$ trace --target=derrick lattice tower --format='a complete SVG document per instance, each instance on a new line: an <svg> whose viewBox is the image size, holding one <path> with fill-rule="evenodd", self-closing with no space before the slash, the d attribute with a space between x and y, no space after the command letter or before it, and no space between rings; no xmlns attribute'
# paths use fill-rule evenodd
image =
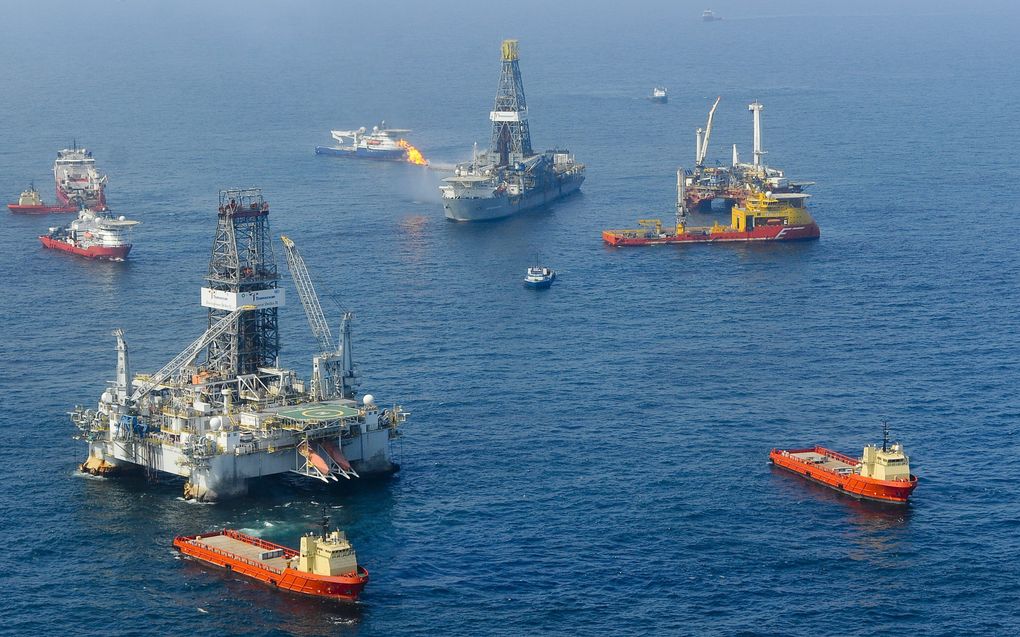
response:
<svg viewBox="0 0 1020 637"><path fill-rule="evenodd" d="M202 289L202 305L207 307L210 328L240 306L254 306L255 310L239 313L230 327L218 335L207 347L205 368L226 377L253 374L261 367L276 366L279 351L278 308L283 302L283 289L278 287L278 273L271 241L268 216L269 207L258 188L224 190L220 192L217 224L206 281L208 285Z"/></svg>
<svg viewBox="0 0 1020 637"><path fill-rule="evenodd" d="M527 107L519 65L517 40L504 40L502 44L502 68L494 108L490 115L493 126L491 148L492 152L498 159L498 166L506 166L533 155L527 116Z"/></svg>

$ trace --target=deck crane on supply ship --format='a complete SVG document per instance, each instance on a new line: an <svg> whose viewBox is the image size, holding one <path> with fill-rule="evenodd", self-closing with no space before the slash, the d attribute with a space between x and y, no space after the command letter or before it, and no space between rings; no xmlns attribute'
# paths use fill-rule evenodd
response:
<svg viewBox="0 0 1020 637"><path fill-rule="evenodd" d="M277 311L285 302L273 254L268 221L269 207L258 188L221 190L211 257L200 301L208 313L208 330L156 373L132 379L124 331L116 330L118 358L116 379L102 395L96 408L76 407L70 416L90 451L80 470L96 475L114 475L120 468L133 467L185 477L184 497L211 501L246 493L249 479L290 472L328 482L370 473L395 472L390 445L407 415L399 406L381 410L369 393L356 403L348 314L343 320L340 347L334 347L327 328L320 336L325 338L314 384L300 379L295 371L280 366ZM313 302L319 310L308 315L326 325L301 257L295 251L294 271L302 301Z"/></svg>

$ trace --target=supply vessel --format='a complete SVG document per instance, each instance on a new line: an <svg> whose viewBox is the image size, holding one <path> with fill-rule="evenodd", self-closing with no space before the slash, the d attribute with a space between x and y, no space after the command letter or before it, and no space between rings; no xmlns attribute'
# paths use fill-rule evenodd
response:
<svg viewBox="0 0 1020 637"><path fill-rule="evenodd" d="M79 212L78 206L67 206L59 205L49 206L44 203L39 192L35 188L33 184L20 194L18 202L6 204L10 211L14 213L25 214L68 213Z"/></svg>
<svg viewBox="0 0 1020 637"><path fill-rule="evenodd" d="M663 104L668 103L668 90L664 87L658 86L653 88L651 95L649 96L649 100L655 103Z"/></svg>
<svg viewBox="0 0 1020 637"><path fill-rule="evenodd" d="M365 126L355 130L332 130L331 135L338 145L333 146L316 146L316 154L376 160L407 162L419 165L428 165L420 151L400 136L412 131L407 129L386 128L384 121L378 126L373 126L371 132L367 132Z"/></svg>
<svg viewBox="0 0 1020 637"><path fill-rule="evenodd" d="M455 221L476 221L500 219L521 211L536 208L578 191L585 178L585 165L576 162L568 150L549 150L543 153L535 153L532 148L527 109L519 65L517 40L505 40L502 44L502 69L494 109L490 113L492 136L490 148L482 153L475 153L471 161L456 165L453 176L444 179L445 184L440 188L446 218Z"/></svg>
<svg viewBox="0 0 1020 637"><path fill-rule="evenodd" d="M806 201L809 195L802 193L784 193L758 192L748 196L742 206L736 204L731 211L731 224L725 227L717 222L711 226L692 226L688 224L688 214L684 204L684 176L682 168L677 174L678 191L676 225L672 228L664 228L661 219L638 219L639 228L603 230L602 235L604 242L612 246L638 246L697 243L772 241L787 241L817 239L820 235L819 227L806 209Z"/></svg>
<svg viewBox="0 0 1020 637"><path fill-rule="evenodd" d="M108 180L107 176L99 173L92 152L84 148L78 148L75 142L72 148L58 151L53 168L57 200L61 206L72 207L76 210L83 206L101 213L107 209L105 186Z"/></svg>
<svg viewBox="0 0 1020 637"><path fill-rule="evenodd" d="M140 222L106 212L99 212L86 208L81 208L78 217L67 226L50 227L47 233L38 237L45 248L53 249L88 258L100 260L121 261L125 260L131 250L130 230Z"/></svg>
<svg viewBox="0 0 1020 637"><path fill-rule="evenodd" d="M230 529L189 536L177 536L172 543L181 553L204 563L219 567L279 589L311 596L343 601L356 601L369 580L369 572L357 562L356 552L344 533L339 530L328 531L328 518L324 518L322 535L307 534L301 537L299 551Z"/></svg>
<svg viewBox="0 0 1020 637"><path fill-rule="evenodd" d="M351 346L351 312L344 312L335 341L303 259L291 239L283 241L293 279L317 344L309 380L302 379L294 370L281 366L278 311L285 301L269 232L269 205L258 188L221 190L206 282L199 295L208 317L208 329L156 373L132 377L124 331L117 329L117 373L95 408L77 406L70 416L88 446L88 456L80 470L97 475L111 475L131 467L185 477L184 497L211 501L246 494L249 479L288 473L328 483L358 479L366 474L386 474L397 470L391 447L407 414L398 405L382 409L370 393L356 400L356 377Z"/></svg>
<svg viewBox="0 0 1020 637"><path fill-rule="evenodd" d="M888 426L883 427L883 440L881 448L871 445L865 446L861 458L853 458L821 446L791 449L771 449L769 458L774 465L859 499L898 504L906 504L917 485L918 478L910 473L909 460L900 443L889 444Z"/></svg>

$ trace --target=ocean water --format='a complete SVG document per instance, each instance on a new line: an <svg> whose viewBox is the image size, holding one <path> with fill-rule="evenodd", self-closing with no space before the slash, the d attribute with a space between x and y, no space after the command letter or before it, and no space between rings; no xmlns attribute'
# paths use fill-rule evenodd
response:
<svg viewBox="0 0 1020 637"><path fill-rule="evenodd" d="M722 23L700 23L701 2L543 3L528 1L509 7L464 3L71 3L5 4L0 69L0 194L11 200L32 179L50 202L52 154L75 139L93 150L109 181L113 209L141 221L128 263L92 263L42 250L35 237L67 218L0 215L2 286L0 527L4 540L2 634L203 635L587 634L754 635L881 634L1007 635L1020 633L1020 500L1017 489L1020 292L1016 198L1018 13L1011 3L715 2ZM365 391L410 410L396 477L330 487L287 479L259 481L247 498L208 506L184 502L179 481L93 480L75 472L85 453L65 412L96 400L116 368L113 327L124 327L137 371L156 370L203 330L206 318L197 300L212 238L218 188L260 185L272 206L271 227L298 242L321 292L356 312L354 349ZM485 225L446 223L436 189L441 174L403 165L358 163L313 155L330 130L386 122L415 130L410 138L436 163L464 160L475 140L484 147L503 37L519 37L535 147L566 146L589 166L583 193L548 209ZM821 241L786 245L608 249L599 231L672 210L675 167L692 164L694 135L716 94L721 96L709 159L727 162L734 142L750 157L750 101L762 101L766 161L809 181ZM323 506L349 535L373 578L356 608L291 597L180 559L170 545L173 536L230 525L291 546L316 523ZM853 454L879 437L883 418L906 447L921 483L906 509L863 504L769 468L770 447L819 443ZM313 342L298 304L281 311L283 362L308 373ZM561 273L549 292L523 290L523 270L537 260ZM666 107L642 99L658 83L671 88Z"/></svg>

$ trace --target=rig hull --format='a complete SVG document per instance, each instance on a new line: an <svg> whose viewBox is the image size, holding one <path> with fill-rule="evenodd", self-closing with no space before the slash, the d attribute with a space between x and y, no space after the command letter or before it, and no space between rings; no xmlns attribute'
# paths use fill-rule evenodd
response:
<svg viewBox="0 0 1020 637"><path fill-rule="evenodd" d="M809 448L784 450L772 448L769 459L776 466L855 498L902 505L907 504L911 494L917 486L917 478L911 475L909 480L881 480L863 476L851 471L841 473L804 459L804 456L820 456L833 459L838 463L852 468L859 464L858 460L819 446Z"/></svg>
<svg viewBox="0 0 1020 637"><path fill-rule="evenodd" d="M443 198L446 219L459 222L499 220L520 212L537 208L576 193L580 188L585 178L583 174L567 174L553 186L540 190L536 189L517 196L504 195L492 197L476 198Z"/></svg>
<svg viewBox="0 0 1020 637"><path fill-rule="evenodd" d="M612 246L642 246L699 243L720 243L770 241L793 241L819 239L820 230L816 223L800 226L770 226L758 227L751 231L733 231L711 232L707 229L676 234L665 234L645 236L632 236L619 231L609 230L603 231L602 236L604 242Z"/></svg>
<svg viewBox="0 0 1020 637"><path fill-rule="evenodd" d="M204 563L219 567L271 586L299 594L342 601L356 601L369 579L369 573L364 567L358 566L357 571L347 575L327 576L304 572L287 566L288 561L298 556L298 551L232 530L190 536L179 536L174 539L173 544L180 552ZM278 556L268 559L259 559L258 553L264 551Z"/></svg>
<svg viewBox="0 0 1020 637"><path fill-rule="evenodd" d="M125 260L131 249L131 244L108 247L93 245L84 248L43 234L39 239L45 248L63 251L74 255L92 259L102 260L121 261Z"/></svg>

